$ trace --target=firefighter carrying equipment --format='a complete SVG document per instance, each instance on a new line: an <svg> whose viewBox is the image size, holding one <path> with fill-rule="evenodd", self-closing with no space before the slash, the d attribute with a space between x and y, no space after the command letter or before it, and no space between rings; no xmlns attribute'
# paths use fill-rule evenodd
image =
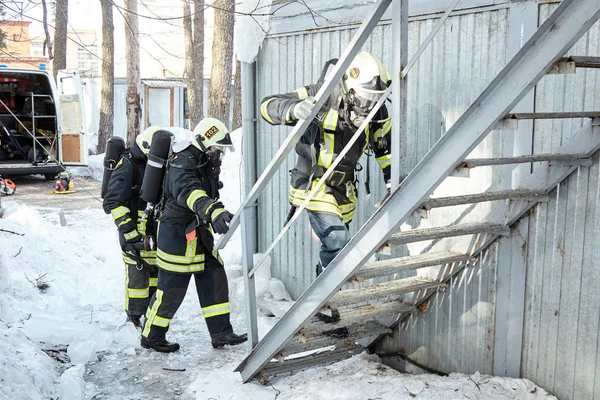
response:
<svg viewBox="0 0 600 400"><path fill-rule="evenodd" d="M390 84L389 75L377 60L371 54L359 54L351 64L342 81L333 92L310 126L300 139L295 148L298 158L296 167L291 172L290 202L292 206L300 206L325 172L333 163L355 132L357 116L356 107L360 108L359 113L365 112L367 108L375 105L366 100L355 101L360 93L372 93L381 91L382 85ZM353 218L357 196L355 184L358 161L365 150L370 149L374 154L386 181L391 180L391 121L386 107L382 107L338 165L332 175L306 206L307 210L332 214L342 218L345 223L349 223ZM295 107L310 96L315 96L322 85L322 81L317 83L301 87L290 93L271 95L262 100L260 108L262 116L269 124L295 126L299 119L294 115Z"/></svg>
<svg viewBox="0 0 600 400"><path fill-rule="evenodd" d="M16 187L15 183L12 180L8 179L4 179L0 177L0 195L11 195L15 193Z"/></svg>
<svg viewBox="0 0 600 400"><path fill-rule="evenodd" d="M60 173L55 177L54 194L64 194L75 193L74 186L74 182L71 176L68 172L64 171Z"/></svg>
<svg viewBox="0 0 600 400"><path fill-rule="evenodd" d="M136 142L130 150L126 150L120 155L119 160L112 172L103 201L103 208L106 214L111 214L117 227L123 260L126 268L125 293L125 309L129 315L141 316L145 313L150 299L156 290L158 271L156 267L156 251L147 249L135 249L139 245L143 245L143 238L150 236L156 237L156 224L154 219L146 219L142 218L147 205L140 197L140 192L147 161L147 158Z"/></svg>

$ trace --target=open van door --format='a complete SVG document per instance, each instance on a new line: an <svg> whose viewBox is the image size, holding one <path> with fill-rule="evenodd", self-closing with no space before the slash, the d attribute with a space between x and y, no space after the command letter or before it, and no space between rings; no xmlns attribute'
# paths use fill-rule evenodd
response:
<svg viewBox="0 0 600 400"><path fill-rule="evenodd" d="M58 102L57 112L58 120L59 159L62 164L67 166L78 165L87 165L86 124L83 103L83 96L81 78L78 70L59 70L57 74Z"/></svg>

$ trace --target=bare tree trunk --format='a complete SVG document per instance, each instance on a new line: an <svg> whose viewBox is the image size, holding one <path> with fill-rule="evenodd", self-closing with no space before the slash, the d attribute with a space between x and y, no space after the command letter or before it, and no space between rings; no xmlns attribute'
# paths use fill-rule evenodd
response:
<svg viewBox="0 0 600 400"><path fill-rule="evenodd" d="M242 118L241 87L241 63L238 59L236 62L236 69L234 83L234 100L233 109L232 126L232 130L239 129L242 125Z"/></svg>
<svg viewBox="0 0 600 400"><path fill-rule="evenodd" d="M229 118L230 114L231 85L233 53L234 11L234 0L216 0L214 4L215 8L214 35L212 51L212 65L209 96L209 110L208 115L216 118L222 121L225 125L230 126Z"/></svg>
<svg viewBox="0 0 600 400"><path fill-rule="evenodd" d="M140 132L141 107L139 90L140 78L140 50L138 38L137 0L125 0L125 11L124 15L125 19L126 57L127 71L127 90L126 105L127 127L127 146L130 147L133 143L136 137Z"/></svg>
<svg viewBox="0 0 600 400"><path fill-rule="evenodd" d="M106 1L100 0L102 11L102 84L100 114L98 137L97 153L100 154L106 152L106 141L113 136L114 122L114 36L113 13L113 4Z"/></svg>
<svg viewBox="0 0 600 400"><path fill-rule="evenodd" d="M203 117L203 77L204 55L204 0L194 0L194 16L192 20L190 5L190 0L185 0L183 6L184 20L183 18L186 58L187 92L189 108L190 128L192 130Z"/></svg>
<svg viewBox="0 0 600 400"><path fill-rule="evenodd" d="M65 69L66 67L67 28L68 20L68 0L56 0L55 8L55 22L54 45L53 74L56 81L58 70Z"/></svg>
<svg viewBox="0 0 600 400"><path fill-rule="evenodd" d="M47 54L45 53L46 47L48 50L48 56L51 61L53 58L53 46L52 42L50 38L50 35L48 27L47 14L47 7L46 0L42 0L43 16L43 24L45 35L43 54Z"/></svg>

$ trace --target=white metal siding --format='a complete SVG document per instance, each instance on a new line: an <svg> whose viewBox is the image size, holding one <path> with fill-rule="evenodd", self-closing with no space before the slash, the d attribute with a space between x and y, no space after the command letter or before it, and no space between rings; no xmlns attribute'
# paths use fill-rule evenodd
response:
<svg viewBox="0 0 600 400"><path fill-rule="evenodd" d="M600 252L600 216L598 212L600 189L598 175L600 167L598 154L592 167L581 167L552 193L550 202L536 208L530 222L522 374L551 391L560 399L596 399L600 398L600 268L599 260ZM580 70L574 75L548 75L538 87L536 98L536 111L600 111L600 74L598 70ZM549 152L571 137L584 122L579 120L539 121L535 125L534 152ZM600 25L596 24L588 34L582 38L568 54L583 56L600 56ZM540 6L540 22L544 21L557 6L553 4Z"/></svg>

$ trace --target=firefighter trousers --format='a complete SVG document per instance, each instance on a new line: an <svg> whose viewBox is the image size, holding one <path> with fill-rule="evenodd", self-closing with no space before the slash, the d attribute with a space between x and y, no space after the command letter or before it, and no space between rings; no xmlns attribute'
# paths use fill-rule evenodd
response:
<svg viewBox="0 0 600 400"><path fill-rule="evenodd" d="M156 290L157 284L158 268L154 265L147 265L142 267L136 262L124 255L125 269L125 310L128 316L133 317L141 317L146 311L150 301Z"/></svg>
<svg viewBox="0 0 600 400"><path fill-rule="evenodd" d="M317 272L328 266L338 253L346 244L350 238L348 227L340 217L332 214L307 210L311 226L314 232L321 241L319 264L317 267Z"/></svg>
<svg viewBox="0 0 600 400"><path fill-rule="evenodd" d="M227 277L223 265L208 252L205 259L205 267L204 271L191 274L177 273L158 268L158 285L156 293L152 298L146 314L146 319L142 335L152 340L164 339L169 328L169 324L183 301L192 275L195 280L197 293L204 318L211 335L234 332L230 322L230 314Z"/></svg>

